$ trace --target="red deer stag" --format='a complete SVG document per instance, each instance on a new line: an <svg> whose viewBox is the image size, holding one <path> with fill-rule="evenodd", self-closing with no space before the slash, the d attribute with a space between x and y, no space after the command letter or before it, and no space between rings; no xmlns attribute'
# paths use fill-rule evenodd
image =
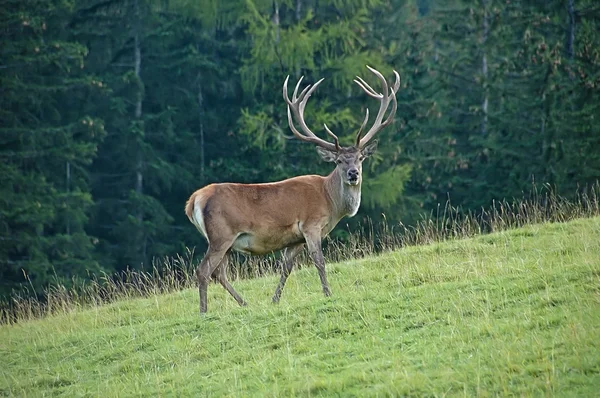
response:
<svg viewBox="0 0 600 398"><path fill-rule="evenodd" d="M272 298L272 302L278 302L287 279L292 269L294 257L306 246L319 274L323 291L326 297L331 294L327 281L321 242L343 217L356 215L361 199L362 162L376 150L377 141L369 142L380 130L392 123L397 107L396 94L400 86L400 77L394 70L395 84L390 88L381 72L366 66L381 82L382 92L378 93L360 77L354 80L366 94L381 102L374 124L361 139L361 134L368 120L368 111L358 132L354 146L346 147L340 146L336 135L324 124L325 131L333 139L333 143L317 137L307 126L304 119L304 111L309 98L323 80L307 86L298 94L302 78L297 82L291 101L288 96L288 76L283 85L283 97L287 105L288 120L291 131L299 139L316 145L317 151L323 160L336 163L336 168L328 176L308 175L298 176L277 182L256 184L221 183L209 185L193 193L187 202L185 208L186 215L209 243L208 251L196 271L199 288L201 314L207 311L207 287L211 277L216 278L241 306L247 304L226 279L227 253L232 249L245 254L262 255L283 249L283 261L280 281ZM393 110L383 120L391 101ZM299 125L302 133L294 126L293 117Z"/></svg>

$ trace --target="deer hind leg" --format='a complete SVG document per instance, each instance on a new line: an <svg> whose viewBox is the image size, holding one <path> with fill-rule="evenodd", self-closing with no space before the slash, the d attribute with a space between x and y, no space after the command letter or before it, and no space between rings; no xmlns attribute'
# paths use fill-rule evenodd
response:
<svg viewBox="0 0 600 398"><path fill-rule="evenodd" d="M277 287L272 299L273 303L278 303L280 299L281 294L284 287L287 279L292 270L293 266L293 260L302 249L304 246L303 242L300 244L286 248L283 254L283 260L281 264L281 276L280 281Z"/></svg>
<svg viewBox="0 0 600 398"><path fill-rule="evenodd" d="M200 301L200 313L206 313L207 309L207 290L210 279L213 274L224 258L229 248L228 246L218 245L220 246L214 245L209 243L209 248L206 254L197 269L196 274L198 282Z"/></svg>
<svg viewBox="0 0 600 398"><path fill-rule="evenodd" d="M243 299L233 288L227 279L226 272L228 264L228 258L226 254L218 268L215 272L216 273L215 277L221 284L234 298L240 306L246 306L247 304Z"/></svg>

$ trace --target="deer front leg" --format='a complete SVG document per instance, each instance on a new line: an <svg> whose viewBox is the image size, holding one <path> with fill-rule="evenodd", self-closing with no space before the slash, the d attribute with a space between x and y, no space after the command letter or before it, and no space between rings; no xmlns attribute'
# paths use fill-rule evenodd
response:
<svg viewBox="0 0 600 398"><path fill-rule="evenodd" d="M325 296L330 296L331 293L326 276L324 259L322 251L321 243L321 239L320 232L315 233L309 233L305 234L305 238L309 253L318 271L322 286L323 292Z"/></svg>

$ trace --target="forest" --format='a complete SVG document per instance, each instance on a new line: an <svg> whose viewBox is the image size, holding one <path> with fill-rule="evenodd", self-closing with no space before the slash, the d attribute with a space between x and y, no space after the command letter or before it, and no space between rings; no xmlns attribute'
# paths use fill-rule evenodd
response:
<svg viewBox="0 0 600 398"><path fill-rule="evenodd" d="M365 65L373 66L391 80L395 69L402 78L394 124L378 134L379 151L364 164L363 202L357 217L343 220L332 234L343 242L348 233L372 222L409 225L437 211L446 201L474 213L500 200L524 197L534 187L546 187L568 197L600 180L600 4L595 0L131 0L0 0L0 296L26 285L38 290L57 280L63 283L127 269L146 269L156 260L193 248L200 257L207 245L182 212L190 193L212 182L268 182L308 173L327 175L334 167L320 160L313 146L291 138L281 89L286 76L309 83L326 78L305 109L308 124L325 139L324 122L339 136L342 145L351 145L367 108L375 115L379 105L352 82L357 75L378 87Z"/></svg>

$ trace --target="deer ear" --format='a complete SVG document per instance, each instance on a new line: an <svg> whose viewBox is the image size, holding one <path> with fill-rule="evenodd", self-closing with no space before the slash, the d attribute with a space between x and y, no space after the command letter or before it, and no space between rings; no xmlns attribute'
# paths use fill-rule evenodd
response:
<svg viewBox="0 0 600 398"><path fill-rule="evenodd" d="M377 149L378 142L379 141L375 140L361 150L362 155L365 157L371 156L371 155L375 153Z"/></svg>
<svg viewBox="0 0 600 398"><path fill-rule="evenodd" d="M318 147L317 145L316 149L318 153L322 159L328 162L335 162L337 158L337 153L321 147Z"/></svg>

